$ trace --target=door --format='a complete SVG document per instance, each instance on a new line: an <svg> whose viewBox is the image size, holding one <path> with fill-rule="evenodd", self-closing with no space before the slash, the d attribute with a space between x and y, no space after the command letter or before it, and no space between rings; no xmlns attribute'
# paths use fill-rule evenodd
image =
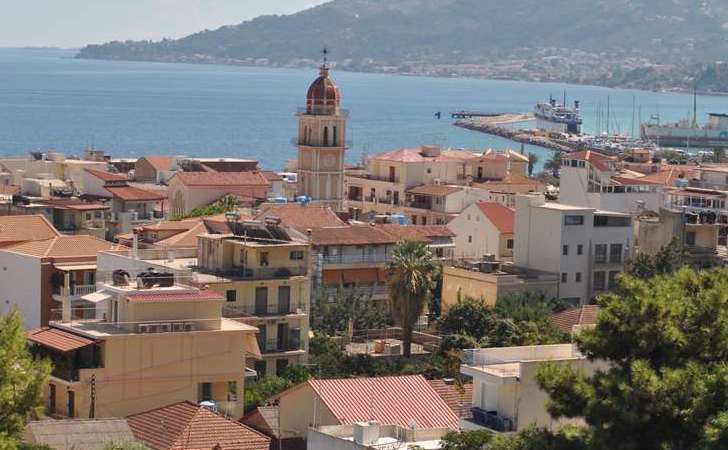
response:
<svg viewBox="0 0 728 450"><path fill-rule="evenodd" d="M277 342L278 348L277 346L278 351L287 351L288 347L289 335L289 329L287 323L282 323L277 325Z"/></svg>
<svg viewBox="0 0 728 450"><path fill-rule="evenodd" d="M268 295L268 291L267 287L256 287L255 296L255 311L256 315L266 315L268 310L268 303L267 299Z"/></svg>
<svg viewBox="0 0 728 450"><path fill-rule="evenodd" d="M258 342L259 348L262 353L266 352L267 349L266 345L267 341L267 325L263 324L259 326L259 331L257 335Z"/></svg>
<svg viewBox="0 0 728 450"><path fill-rule="evenodd" d="M67 416L70 418L75 417L75 392L70 390L66 392L68 396L67 401Z"/></svg>
<svg viewBox="0 0 728 450"><path fill-rule="evenodd" d="M395 182L395 167L390 166L389 169L389 182Z"/></svg>
<svg viewBox="0 0 728 450"><path fill-rule="evenodd" d="M287 314L291 312L290 295L290 286L280 286L278 289L278 314Z"/></svg>
<svg viewBox="0 0 728 450"><path fill-rule="evenodd" d="M54 384L49 384L49 390L48 411L48 415L52 415L56 413L56 385Z"/></svg>

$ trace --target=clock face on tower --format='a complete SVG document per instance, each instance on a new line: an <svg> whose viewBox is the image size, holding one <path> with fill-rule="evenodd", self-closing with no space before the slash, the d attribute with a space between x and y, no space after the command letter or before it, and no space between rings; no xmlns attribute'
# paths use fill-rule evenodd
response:
<svg viewBox="0 0 728 450"><path fill-rule="evenodd" d="M325 167L330 168L334 168L336 165L336 158L332 155L328 155L324 157L323 162Z"/></svg>

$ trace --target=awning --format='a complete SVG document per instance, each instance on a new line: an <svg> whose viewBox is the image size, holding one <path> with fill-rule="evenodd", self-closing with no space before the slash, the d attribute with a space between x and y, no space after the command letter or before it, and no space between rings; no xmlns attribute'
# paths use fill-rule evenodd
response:
<svg viewBox="0 0 728 450"><path fill-rule="evenodd" d="M112 297L109 293L98 291L100 292L95 292L82 296L81 299L93 303L99 303L106 300L110 299Z"/></svg>
<svg viewBox="0 0 728 450"><path fill-rule="evenodd" d="M34 343L66 353L72 351L94 344L97 341L56 328L46 327L35 329L27 332L27 339Z"/></svg>
<svg viewBox="0 0 728 450"><path fill-rule="evenodd" d="M262 355L259 348L257 339L254 334L244 334L244 342L243 347L247 357L251 357L258 360L262 359Z"/></svg>
<svg viewBox="0 0 728 450"><path fill-rule="evenodd" d="M376 268L369 268L365 269L346 269L324 270L322 276L324 284L329 285L337 285L341 283L361 284L376 283L383 282L386 278L384 271Z"/></svg>
<svg viewBox="0 0 728 450"><path fill-rule="evenodd" d="M55 268L62 271L73 271L92 270L96 270L97 266L94 262L94 264L81 264L71 265L73 264L64 265L54 264Z"/></svg>

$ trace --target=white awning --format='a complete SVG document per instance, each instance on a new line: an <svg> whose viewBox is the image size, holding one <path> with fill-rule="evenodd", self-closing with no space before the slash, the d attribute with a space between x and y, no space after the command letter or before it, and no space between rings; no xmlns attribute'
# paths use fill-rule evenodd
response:
<svg viewBox="0 0 728 450"><path fill-rule="evenodd" d="M111 294L101 291L95 292L82 296L81 299L93 303L98 303L109 299L112 297Z"/></svg>

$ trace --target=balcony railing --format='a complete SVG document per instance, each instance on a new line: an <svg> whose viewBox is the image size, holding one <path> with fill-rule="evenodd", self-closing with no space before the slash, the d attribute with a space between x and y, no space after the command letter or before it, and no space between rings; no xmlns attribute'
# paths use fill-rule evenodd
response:
<svg viewBox="0 0 728 450"><path fill-rule="evenodd" d="M191 266L193 271L205 274L236 280L255 280L278 279L284 279L297 276L305 276L309 273L307 267L303 266L279 267L268 267L246 268L241 267L224 270L213 270L199 266Z"/></svg>
<svg viewBox="0 0 728 450"><path fill-rule="evenodd" d="M277 316L299 313L305 313L307 308L295 302L288 303L268 303L264 305L246 304L236 304L224 305L223 314L226 317L259 316L263 317L268 316Z"/></svg>
<svg viewBox="0 0 728 450"><path fill-rule="evenodd" d="M300 345L300 339L290 339L286 342L280 339L269 339L265 341L258 340L258 342L261 353L279 353L284 352L301 350Z"/></svg>
<svg viewBox="0 0 728 450"><path fill-rule="evenodd" d="M495 411L487 411L478 407L473 407L472 410L474 421L478 424L496 431L503 432L509 432L514 430L514 425L513 420L500 415Z"/></svg>
<svg viewBox="0 0 728 450"><path fill-rule="evenodd" d="M70 297L78 297L86 295L95 292L97 288L95 284L89 284L87 285L74 285L70 287L70 294L69 292ZM58 296L62 296L62 286L59 286L54 289L54 294Z"/></svg>
<svg viewBox="0 0 728 450"><path fill-rule="evenodd" d="M324 294L327 298L335 300L348 295L353 295L370 296L375 299L389 296L388 288L386 284L375 284L373 285L341 286L325 287L323 290Z"/></svg>
<svg viewBox="0 0 728 450"><path fill-rule="evenodd" d="M380 264L388 262L390 258L386 255L377 254L373 255L360 255L340 254L335 255L323 255L323 264L365 264L369 263L374 264Z"/></svg>

